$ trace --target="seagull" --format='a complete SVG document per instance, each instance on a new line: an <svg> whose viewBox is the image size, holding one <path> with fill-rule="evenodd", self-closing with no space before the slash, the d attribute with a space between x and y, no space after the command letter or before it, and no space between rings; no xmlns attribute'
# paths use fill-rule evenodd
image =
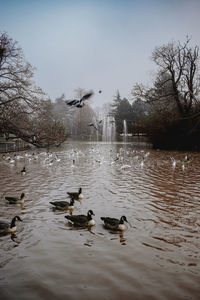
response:
<svg viewBox="0 0 200 300"><path fill-rule="evenodd" d="M170 157L170 158L172 162L172 167L175 168L176 166L176 160L172 157Z"/></svg>
<svg viewBox="0 0 200 300"><path fill-rule="evenodd" d="M84 105L85 104L84 101L90 98L94 93L95 92L91 91L86 94L79 100L76 99L72 100L65 101L66 104L70 106L73 106L78 108L82 108Z"/></svg>

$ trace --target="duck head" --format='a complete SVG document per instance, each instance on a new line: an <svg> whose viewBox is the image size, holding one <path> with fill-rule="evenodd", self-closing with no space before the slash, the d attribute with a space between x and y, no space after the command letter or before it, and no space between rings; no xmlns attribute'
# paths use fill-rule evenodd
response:
<svg viewBox="0 0 200 300"><path fill-rule="evenodd" d="M22 200L26 195L25 193L21 193L20 199Z"/></svg>
<svg viewBox="0 0 200 300"><path fill-rule="evenodd" d="M18 216L16 216L12 219L10 227L11 228L15 227L15 222L18 221L22 221L22 219Z"/></svg>
<svg viewBox="0 0 200 300"><path fill-rule="evenodd" d="M87 214L88 219L91 220L92 219L92 215L95 215L92 210L89 210Z"/></svg>
<svg viewBox="0 0 200 300"><path fill-rule="evenodd" d="M123 224L124 222L124 221L128 223L127 218L126 220L126 216L122 216L120 219L120 222L118 223Z"/></svg>
<svg viewBox="0 0 200 300"><path fill-rule="evenodd" d="M88 213L88 215L95 215L93 211L91 210L89 210Z"/></svg>
<svg viewBox="0 0 200 300"><path fill-rule="evenodd" d="M22 220L19 216L15 216L14 219L16 221L22 221Z"/></svg>

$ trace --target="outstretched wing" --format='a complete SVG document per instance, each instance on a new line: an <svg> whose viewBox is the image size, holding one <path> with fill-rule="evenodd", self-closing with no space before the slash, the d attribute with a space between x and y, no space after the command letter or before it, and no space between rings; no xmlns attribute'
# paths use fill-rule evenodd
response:
<svg viewBox="0 0 200 300"><path fill-rule="evenodd" d="M65 101L66 104L70 106L74 106L79 108L83 107L84 104L83 101L88 99L94 94L93 91L91 91L89 92L83 96L80 100L75 99L73 100L69 100Z"/></svg>
<svg viewBox="0 0 200 300"><path fill-rule="evenodd" d="M95 126L95 124L91 122L88 124L88 126L93 127L97 130L99 129Z"/></svg>
<svg viewBox="0 0 200 300"><path fill-rule="evenodd" d="M66 104L70 106L74 106L72 105L76 106L79 102L79 100L69 100L64 102L66 103Z"/></svg>
<svg viewBox="0 0 200 300"><path fill-rule="evenodd" d="M89 92L83 96L80 100L80 102L81 102L90 98L94 93L92 90L91 92Z"/></svg>

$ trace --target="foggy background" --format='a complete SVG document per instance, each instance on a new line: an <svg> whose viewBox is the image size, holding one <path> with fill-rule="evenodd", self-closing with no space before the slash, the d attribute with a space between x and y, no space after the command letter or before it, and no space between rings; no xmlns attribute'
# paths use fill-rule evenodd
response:
<svg viewBox="0 0 200 300"><path fill-rule="evenodd" d="M154 76L155 66L151 60L151 54L155 47L174 40L185 41L187 34L191 39L191 44L200 45L200 37L199 33L200 23L199 13L200 9L200 1L193 0L189 1L182 0L166 1L159 0L105 1L57 0L59 1L43 0L26 1L20 0L0 0L0 32L7 32L12 39L18 41L24 53L26 60L36 67L35 76L35 81L49 96L53 100L64 93L67 99L74 98L76 88L90 89L94 90L95 94L92 100L92 106L100 106L107 102L111 102L118 89L121 96L130 99L130 90L137 81L151 86ZM102 89L101 95L97 92Z"/></svg>

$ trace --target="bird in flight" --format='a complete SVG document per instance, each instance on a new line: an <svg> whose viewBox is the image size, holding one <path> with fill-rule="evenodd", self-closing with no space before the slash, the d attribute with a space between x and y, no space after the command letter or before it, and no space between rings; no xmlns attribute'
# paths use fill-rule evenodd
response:
<svg viewBox="0 0 200 300"><path fill-rule="evenodd" d="M97 131L98 129L93 122L90 122L88 125L88 126L93 127L94 127Z"/></svg>
<svg viewBox="0 0 200 300"><path fill-rule="evenodd" d="M77 100L77 99L65 101L67 105L76 107L78 108L82 108L84 105L85 104L84 101L89 99L94 93L95 92L91 91L87 93L79 100Z"/></svg>
<svg viewBox="0 0 200 300"><path fill-rule="evenodd" d="M94 123L95 122L92 122L88 123L88 126L93 127L98 131L100 129L98 128L99 126L102 122L102 120L99 121Z"/></svg>

